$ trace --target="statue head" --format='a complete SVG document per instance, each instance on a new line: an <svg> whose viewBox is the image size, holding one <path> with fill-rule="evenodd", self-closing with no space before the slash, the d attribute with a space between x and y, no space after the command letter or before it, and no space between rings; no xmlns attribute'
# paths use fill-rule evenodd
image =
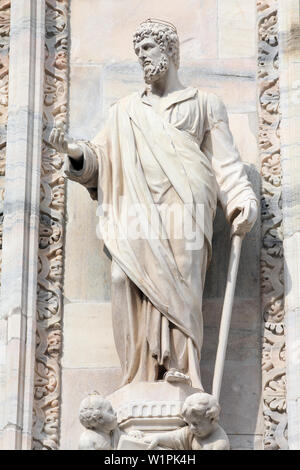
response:
<svg viewBox="0 0 300 470"><path fill-rule="evenodd" d="M83 399L80 405L79 414L79 418L81 423L85 428L97 431L101 431L107 433L109 433L117 427L117 419L116 414L113 409L110 402L104 398L96 392L93 392Z"/></svg>
<svg viewBox="0 0 300 470"><path fill-rule="evenodd" d="M220 405L215 397L203 392L201 393L196 393L187 397L183 405L182 412L182 416L189 426L193 434L198 437L202 438L209 435L216 429L219 418L220 410Z"/></svg>
<svg viewBox="0 0 300 470"><path fill-rule="evenodd" d="M134 34L133 41L135 52L144 71L144 78L147 84L151 83L162 77L169 68L171 60L177 70L179 67L179 40L176 28L170 23L164 21L152 19L149 19L142 23Z"/></svg>

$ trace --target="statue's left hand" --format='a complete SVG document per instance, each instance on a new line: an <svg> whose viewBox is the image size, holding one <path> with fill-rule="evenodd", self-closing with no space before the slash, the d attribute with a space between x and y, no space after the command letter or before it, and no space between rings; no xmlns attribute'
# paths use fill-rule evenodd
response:
<svg viewBox="0 0 300 470"><path fill-rule="evenodd" d="M239 213L234 219L232 223L231 235L236 235L243 236L251 230L257 218L258 211L257 202L254 200L249 200L244 203L238 207Z"/></svg>

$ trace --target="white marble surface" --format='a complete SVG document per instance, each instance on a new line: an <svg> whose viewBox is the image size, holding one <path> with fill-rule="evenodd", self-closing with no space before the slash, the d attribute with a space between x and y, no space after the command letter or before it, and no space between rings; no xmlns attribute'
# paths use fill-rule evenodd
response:
<svg viewBox="0 0 300 470"><path fill-rule="evenodd" d="M300 304L299 286L300 280L300 266L298 262L300 243L299 231L300 227L299 211L300 207L299 182L300 166L299 162L300 108L300 51L299 47L300 7L298 0L279 0L279 32L281 40L279 53L281 72L280 82L281 92L281 111L282 115L281 132L282 169L283 175L282 185L283 195L283 224L284 238L285 272L284 278L285 286L285 305L287 380L288 443L291 450L300 450L300 324L299 320Z"/></svg>
<svg viewBox="0 0 300 470"><path fill-rule="evenodd" d="M256 23L256 0L219 0L218 5L219 54L221 58L231 57L252 57L256 55L256 39L253 33L255 31Z"/></svg>
<svg viewBox="0 0 300 470"><path fill-rule="evenodd" d="M116 350L113 346L114 342L112 326L111 310L111 306L110 302L104 303L77 303L73 302L65 305L64 312L64 326L65 330L64 339L64 350L62 360L62 369L92 368L115 367L119 367L120 365ZM78 354L78 345L80 345L80 354Z"/></svg>
<svg viewBox="0 0 300 470"><path fill-rule="evenodd" d="M198 62L202 57L216 57L218 45L217 39L218 31L217 13L218 7L218 0L187 0L183 7L182 0L166 0L162 2L158 0L132 0L129 5L128 1L118 2L91 0L86 0L83 7L82 0L72 0L71 12L72 42L72 53L71 58L72 62L85 64L107 62L114 63L126 61L135 62L135 58L132 46L132 34L140 23L149 17L160 18L166 18L177 26L182 41L182 63ZM99 23L104 26L99 28ZM89 14L93 10L93 15Z"/></svg>
<svg viewBox="0 0 300 470"><path fill-rule="evenodd" d="M96 226L98 219L96 215L97 203L91 199L87 190L74 182L68 181L67 194L68 194L67 207L67 228L66 232L64 296L67 304L70 302L110 302L110 261L103 251L103 242L97 238L96 231Z"/></svg>
<svg viewBox="0 0 300 470"><path fill-rule="evenodd" d="M1 299L1 314L6 322L3 338L6 346L1 391L0 427L3 429L2 444L3 449L31 449L34 370L36 338L35 331L37 289L37 266L39 219L41 156L44 56L45 14L45 1L21 0L11 4L10 56L6 167L6 178L4 208L2 274Z"/></svg>

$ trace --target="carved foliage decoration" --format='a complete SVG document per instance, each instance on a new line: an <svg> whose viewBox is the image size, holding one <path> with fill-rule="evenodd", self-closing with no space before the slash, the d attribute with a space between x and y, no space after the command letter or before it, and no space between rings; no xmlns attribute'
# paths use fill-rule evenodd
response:
<svg viewBox="0 0 300 470"><path fill-rule="evenodd" d="M287 436L285 353L284 304L283 269L283 246L282 223L281 194L280 134L280 118L279 104L280 100L279 85L278 54L278 21L277 0L259 0L258 5L258 19L259 48L258 67L260 110L259 142L261 159L262 187L262 238L261 267L262 309L264 326L262 371L263 377L263 410L265 426L264 443L264 449L288 449Z"/></svg>
<svg viewBox="0 0 300 470"><path fill-rule="evenodd" d="M7 126L8 98L8 85L9 63L9 45L10 23L10 1L6 0L0 0L0 269L1 271L2 249L2 236L3 214L4 187L6 146Z"/></svg>
<svg viewBox="0 0 300 470"><path fill-rule="evenodd" d="M62 167L63 163L61 156L54 151L46 142L45 137L43 141L42 158L40 223L38 285L37 326L37 338L35 380L34 420L33 431L34 441L32 446L36 449L57 449L59 445L59 427L60 375L60 361L62 326L62 296L63 262L64 218L65 187ZM45 62L44 107L44 137L54 122L60 121L66 125L67 114L68 82L68 0L46 0L46 39Z"/></svg>

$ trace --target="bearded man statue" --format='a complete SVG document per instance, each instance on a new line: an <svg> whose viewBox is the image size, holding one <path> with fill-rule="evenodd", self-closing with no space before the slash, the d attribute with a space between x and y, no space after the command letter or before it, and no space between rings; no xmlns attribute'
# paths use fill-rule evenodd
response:
<svg viewBox="0 0 300 470"><path fill-rule="evenodd" d="M257 216L257 201L236 148L229 128L227 112L222 102L216 95L191 87L184 87L178 78L179 58L179 42L176 28L167 22L158 20L147 20L138 27L133 39L134 49L144 73L145 89L142 93L133 93L112 106L105 126L92 142L74 141L59 128L52 129L50 140L51 145L66 156L66 176L87 188L93 198L97 198L102 209L99 226L105 245L111 256L112 309L114 336L123 372L123 385L130 382L162 380L188 382L195 388L203 390L200 373L200 360L203 338L202 297L206 272L210 260L214 218L218 199L222 206L233 233L244 234L252 228ZM184 217L174 216L171 223L165 223L164 210L174 207L190 215L196 240L203 241L191 245L189 236L183 229ZM130 209L137 207L135 222L140 236L136 236L127 229L131 222Z"/></svg>

